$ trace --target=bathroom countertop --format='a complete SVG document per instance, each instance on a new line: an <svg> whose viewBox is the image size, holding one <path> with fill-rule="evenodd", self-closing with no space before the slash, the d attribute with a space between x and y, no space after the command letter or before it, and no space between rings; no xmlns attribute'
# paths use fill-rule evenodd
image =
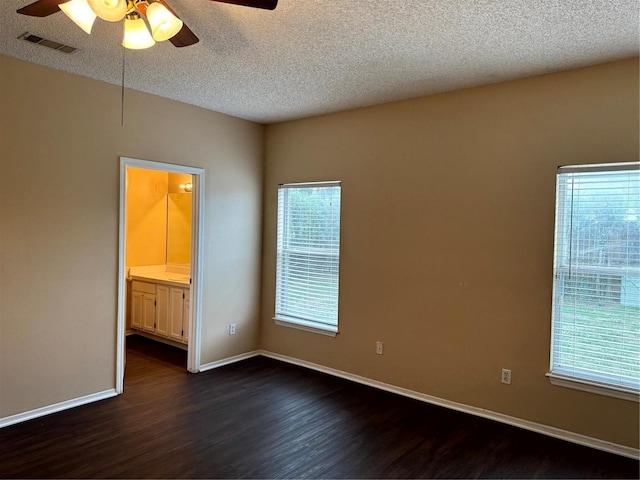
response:
<svg viewBox="0 0 640 480"><path fill-rule="evenodd" d="M190 285L190 275L168 272L150 272L148 273L139 273L134 275L130 275L129 279L143 281L151 281L157 283L176 284L182 287Z"/></svg>

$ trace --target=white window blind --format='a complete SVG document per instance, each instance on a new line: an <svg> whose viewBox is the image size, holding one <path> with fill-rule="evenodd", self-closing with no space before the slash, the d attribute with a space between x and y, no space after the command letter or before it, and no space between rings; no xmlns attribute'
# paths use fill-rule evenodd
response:
<svg viewBox="0 0 640 480"><path fill-rule="evenodd" d="M307 184L287 184L279 186L278 195L277 237L276 308L276 320L282 320L296 324L333 332L337 332L338 317L339 263L340 239L340 211L341 189L339 181Z"/></svg>
<svg viewBox="0 0 640 480"><path fill-rule="evenodd" d="M556 212L551 363L550 376L573 379L593 386L602 386L629 393L638 393L640 380L640 162L624 164L597 165L582 167L562 167L558 169Z"/></svg>

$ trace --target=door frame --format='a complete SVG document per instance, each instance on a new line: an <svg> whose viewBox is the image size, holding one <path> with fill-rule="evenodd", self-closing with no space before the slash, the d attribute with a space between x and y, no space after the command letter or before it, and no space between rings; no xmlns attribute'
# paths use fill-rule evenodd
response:
<svg viewBox="0 0 640 480"><path fill-rule="evenodd" d="M205 172L203 168L192 167L124 157L120 157L119 241L118 258L118 291L117 314L116 367L116 393L121 394L124 389L125 357L125 338L126 280L125 276L126 246L126 171L128 167L140 168L152 170L189 174L193 175L192 188L192 225L191 248L191 277L189 319L189 335L187 368L188 372L197 373L200 369L201 341L203 257L204 213Z"/></svg>

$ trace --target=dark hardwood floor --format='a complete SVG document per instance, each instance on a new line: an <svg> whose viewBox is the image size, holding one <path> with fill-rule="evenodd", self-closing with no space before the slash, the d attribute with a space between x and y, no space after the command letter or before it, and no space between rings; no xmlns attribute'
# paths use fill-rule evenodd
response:
<svg viewBox="0 0 640 480"><path fill-rule="evenodd" d="M505 478L639 478L639 461L605 453L476 417L452 411L262 357L258 357L197 375L187 373L185 352L138 337L129 337L124 395L0 429L0 478Z"/></svg>

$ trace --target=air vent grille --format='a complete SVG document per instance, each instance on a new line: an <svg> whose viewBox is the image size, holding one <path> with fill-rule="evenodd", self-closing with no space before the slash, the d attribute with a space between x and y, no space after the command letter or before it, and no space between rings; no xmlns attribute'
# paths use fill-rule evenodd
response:
<svg viewBox="0 0 640 480"><path fill-rule="evenodd" d="M18 39L22 39L29 42L47 47L67 54L72 53L78 50L77 48L70 46L32 34L27 31L18 37Z"/></svg>

